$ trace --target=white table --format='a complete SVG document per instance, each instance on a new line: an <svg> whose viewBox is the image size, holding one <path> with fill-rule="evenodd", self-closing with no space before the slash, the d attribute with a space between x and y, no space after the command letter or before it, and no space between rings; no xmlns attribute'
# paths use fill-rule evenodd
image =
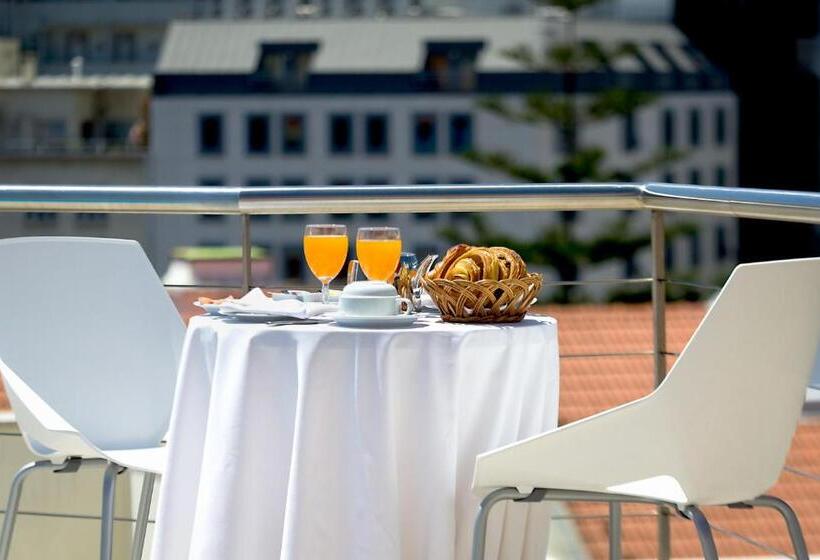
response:
<svg viewBox="0 0 820 560"><path fill-rule="evenodd" d="M554 428L557 422L558 384L557 324L551 317L529 318L515 326L474 326L446 324L429 319L414 328L390 330L347 329L331 324L271 327L196 316L189 324L171 423L168 469L162 481L152 559L157 560L349 559L469 559L472 525L479 499L470 489L476 454ZM548 506L518 504L495 508L488 535L488 558L544 558L548 529Z"/></svg>

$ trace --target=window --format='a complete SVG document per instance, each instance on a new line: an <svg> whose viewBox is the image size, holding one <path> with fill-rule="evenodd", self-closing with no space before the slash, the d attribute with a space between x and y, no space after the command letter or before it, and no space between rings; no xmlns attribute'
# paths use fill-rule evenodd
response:
<svg viewBox="0 0 820 560"><path fill-rule="evenodd" d="M634 112L631 112L623 116L623 145L625 151L632 151L637 149L639 144Z"/></svg>
<svg viewBox="0 0 820 560"><path fill-rule="evenodd" d="M282 152L286 154L305 154L305 116L297 114L287 114L282 117Z"/></svg>
<svg viewBox="0 0 820 560"><path fill-rule="evenodd" d="M689 177L689 183L693 185L701 185L701 175L699 170L695 168L690 170Z"/></svg>
<svg viewBox="0 0 820 560"><path fill-rule="evenodd" d="M80 56L81 57L88 58L90 53L89 46L89 37L87 32L79 30L73 30L67 32L65 39L65 56L66 60L70 60L74 57Z"/></svg>
<svg viewBox="0 0 820 560"><path fill-rule="evenodd" d="M351 154L353 146L352 125L352 117L349 115L331 115L329 121L329 127L330 131L329 138L329 151L333 154Z"/></svg>
<svg viewBox="0 0 820 560"><path fill-rule="evenodd" d="M102 226L106 224L108 219L108 215L104 213L79 213L75 215L75 220L78 225L86 225L90 226L94 225L98 226Z"/></svg>
<svg viewBox="0 0 820 560"><path fill-rule="evenodd" d="M271 18L278 17L282 15L283 9L282 0L265 0L264 5L264 12L263 14L265 18Z"/></svg>
<svg viewBox="0 0 820 560"><path fill-rule="evenodd" d="M270 149L269 128L269 119L267 115L256 114L254 115L248 115L246 121L246 150L248 154L263 154L268 153Z"/></svg>
<svg viewBox="0 0 820 560"><path fill-rule="evenodd" d="M726 169L722 166L717 166L715 169L715 185L720 186L726 186Z"/></svg>
<svg viewBox="0 0 820 560"><path fill-rule="evenodd" d="M394 9L393 0L376 0L375 16L382 16L393 15Z"/></svg>
<svg viewBox="0 0 820 560"><path fill-rule="evenodd" d="M236 18L243 19L252 17L253 13L253 8L251 0L238 0L236 3Z"/></svg>
<svg viewBox="0 0 820 560"><path fill-rule="evenodd" d="M665 267L668 272L675 269L676 262L675 259L675 248L674 243L667 243L665 246Z"/></svg>
<svg viewBox="0 0 820 560"><path fill-rule="evenodd" d="M308 82L310 65L313 55L318 48L318 43L298 42L300 43L267 43L260 46L259 62L253 78L257 83L266 85L280 91L295 91L303 89ZM279 2L280 9L283 2ZM300 10L297 5L296 10Z"/></svg>
<svg viewBox="0 0 820 560"><path fill-rule="evenodd" d="M701 139L701 117L700 110L696 108L691 108L689 114L689 138L691 147L700 145Z"/></svg>
<svg viewBox="0 0 820 560"><path fill-rule="evenodd" d="M226 217L225 215L217 214L203 214L199 215L199 222L210 223L219 223L224 221ZM224 183L223 179L214 177L210 177L206 178L202 178L199 182L199 185L205 187L210 187L223 186Z"/></svg>
<svg viewBox="0 0 820 560"><path fill-rule="evenodd" d="M362 0L345 0L344 4L345 6L345 15L354 17L363 15L364 11Z"/></svg>
<svg viewBox="0 0 820 560"><path fill-rule="evenodd" d="M111 58L112 62L133 62L137 59L136 44L136 39L133 32L115 32L112 37L112 45Z"/></svg>
<svg viewBox="0 0 820 560"><path fill-rule="evenodd" d="M469 91L475 87L476 80L475 63L479 52L484 46L483 41L431 41L426 44L427 54L424 65L424 69L428 82L428 86L433 89L449 91Z"/></svg>
<svg viewBox="0 0 820 560"><path fill-rule="evenodd" d="M388 150L388 117L384 115L371 114L366 116L365 130L366 140L366 150L368 154L385 154Z"/></svg>
<svg viewBox="0 0 820 560"><path fill-rule="evenodd" d="M473 146L473 136L472 115L468 114L455 114L450 116L450 152L457 154L467 152L471 150Z"/></svg>
<svg viewBox="0 0 820 560"><path fill-rule="evenodd" d="M637 276L637 267L635 257L632 253L624 256L623 262L624 266L624 277L628 279L633 278Z"/></svg>
<svg viewBox="0 0 820 560"><path fill-rule="evenodd" d="M718 145L724 145L726 140L726 113L725 109L721 107L716 109L715 114L715 143Z"/></svg>
<svg viewBox="0 0 820 560"><path fill-rule="evenodd" d="M675 145L675 112L671 109L665 109L662 114L662 142L664 146L671 147Z"/></svg>
<svg viewBox="0 0 820 560"><path fill-rule="evenodd" d="M223 130L222 116L214 114L200 116L199 123L199 145L201 154L212 155L222 154L223 148Z"/></svg>
<svg viewBox="0 0 820 560"><path fill-rule="evenodd" d="M436 116L433 114L420 114L414 116L413 132L414 136L413 143L415 153L420 155L433 154L437 151L436 132Z"/></svg>
<svg viewBox="0 0 820 560"><path fill-rule="evenodd" d="M726 228L724 225L718 225L715 232L716 250L716 256L718 260L724 260L728 256L728 252Z"/></svg>
<svg viewBox="0 0 820 560"><path fill-rule="evenodd" d="M675 183L676 179L674 173L670 172L666 172L663 177L662 182L667 183Z"/></svg>
<svg viewBox="0 0 820 560"><path fill-rule="evenodd" d="M50 212L25 212L24 218L27 225L47 225L52 226L57 224L57 214Z"/></svg>
<svg viewBox="0 0 820 560"><path fill-rule="evenodd" d="M690 258L690 264L692 267L696 267L700 265L701 260L700 245L700 237L698 232L695 231L690 234L689 238Z"/></svg>

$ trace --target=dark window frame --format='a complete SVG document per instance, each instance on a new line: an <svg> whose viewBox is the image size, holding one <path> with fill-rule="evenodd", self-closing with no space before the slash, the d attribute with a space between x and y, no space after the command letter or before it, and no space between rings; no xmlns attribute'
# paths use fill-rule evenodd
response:
<svg viewBox="0 0 820 560"><path fill-rule="evenodd" d="M472 150L474 143L474 119L472 113L452 113L449 118L449 149L451 154L462 154ZM457 142L456 122L463 119L465 125L462 130L466 130L466 133L462 132L465 138Z"/></svg>
<svg viewBox="0 0 820 560"><path fill-rule="evenodd" d="M281 143L281 154L289 156L301 156L307 153L307 134L308 121L307 116L303 113L286 113L281 116L281 133L280 137ZM288 119L294 119L300 122L301 137L297 140L290 140L287 138L288 128Z"/></svg>
<svg viewBox="0 0 820 560"><path fill-rule="evenodd" d="M199 115L198 124L198 140L199 152L201 155L214 156L220 156L224 154L225 143L224 141L225 129L224 116L220 113L203 113ZM212 131L206 129L211 126L215 127ZM209 135L214 135L214 138L208 139Z"/></svg>
<svg viewBox="0 0 820 560"><path fill-rule="evenodd" d="M436 155L438 151L438 123L437 114L430 112L423 112L421 113L415 113L412 117L412 124L411 128L413 151L415 155L429 156ZM429 132L429 137L425 140L420 139L420 128L424 123L421 121L429 119L429 124L431 129Z"/></svg>
<svg viewBox="0 0 820 560"><path fill-rule="evenodd" d="M355 140L353 115L349 113L331 113L328 117L328 153L335 156L342 155L351 155L354 151L354 144ZM346 126L346 138L337 138L337 126ZM344 140L339 142L336 140Z"/></svg>
<svg viewBox="0 0 820 560"><path fill-rule="evenodd" d="M245 146L247 155L265 155L270 153L271 143L271 125L269 115L262 113L250 113L246 115L245 124ZM262 135L262 140L257 147L254 141L254 125L260 122L263 122Z"/></svg>
<svg viewBox="0 0 820 560"><path fill-rule="evenodd" d="M389 135L389 115L382 113L373 113L365 115L365 150L368 155L384 155L388 153L390 144ZM373 131L370 124L381 121L383 129L382 134L383 138L381 144L374 142Z"/></svg>

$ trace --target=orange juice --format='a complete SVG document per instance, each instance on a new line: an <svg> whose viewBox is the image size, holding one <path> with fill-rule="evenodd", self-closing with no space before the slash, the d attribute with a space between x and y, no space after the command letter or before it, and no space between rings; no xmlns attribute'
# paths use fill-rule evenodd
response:
<svg viewBox="0 0 820 560"><path fill-rule="evenodd" d="M391 281L398 265L401 254L401 239L357 239L356 247L357 257L366 276L369 280Z"/></svg>
<svg viewBox="0 0 820 560"><path fill-rule="evenodd" d="M337 276L344 264L348 249L348 239L346 235L305 235L304 240L304 252L309 267L314 275L322 282L328 282Z"/></svg>

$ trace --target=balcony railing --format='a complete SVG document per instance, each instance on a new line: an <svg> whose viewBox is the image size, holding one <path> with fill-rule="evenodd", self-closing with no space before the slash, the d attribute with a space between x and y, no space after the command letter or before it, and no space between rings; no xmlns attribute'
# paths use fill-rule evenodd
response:
<svg viewBox="0 0 820 560"><path fill-rule="evenodd" d="M232 214L242 216L243 290L251 287L251 214L295 214L393 212L398 213L442 212L526 212L596 210L643 210L651 213L651 276L643 278L606 280L602 282L650 284L652 296L653 347L639 354L653 356L654 384L659 384L667 372L667 356L674 356L666 348L666 289L668 285L683 284L710 292L720 288L675 281L667 277L664 256L665 240L664 215L676 212L820 224L820 194L779 190L745 189L648 183L644 184L572 184L385 186L285 187L41 186L0 186L0 212L54 212L188 214ZM662 508L657 511L621 514L625 517L651 515L658 518L658 558L670 558L670 512ZM718 531L753 545L768 553L783 553L746 535L741 535L720 527L713 527ZM820 476L787 466L788 473L817 482ZM600 516L556 515L554 519L592 519ZM589 358L605 355L592 353L588 355L565 355L561 358ZM616 539L620 532L613 530L609 536ZM32 515L56 515L40 512L28 512ZM7 433L0 436L16 437L20 434ZM636 355L631 352L613 355ZM567 282L544 283L559 285Z"/></svg>
<svg viewBox="0 0 820 560"><path fill-rule="evenodd" d="M120 140L100 138L82 139L76 138L59 138L41 139L31 138L21 139L0 140L0 157L28 157L32 158L43 157L141 157L146 154L146 148L135 145L125 140Z"/></svg>

